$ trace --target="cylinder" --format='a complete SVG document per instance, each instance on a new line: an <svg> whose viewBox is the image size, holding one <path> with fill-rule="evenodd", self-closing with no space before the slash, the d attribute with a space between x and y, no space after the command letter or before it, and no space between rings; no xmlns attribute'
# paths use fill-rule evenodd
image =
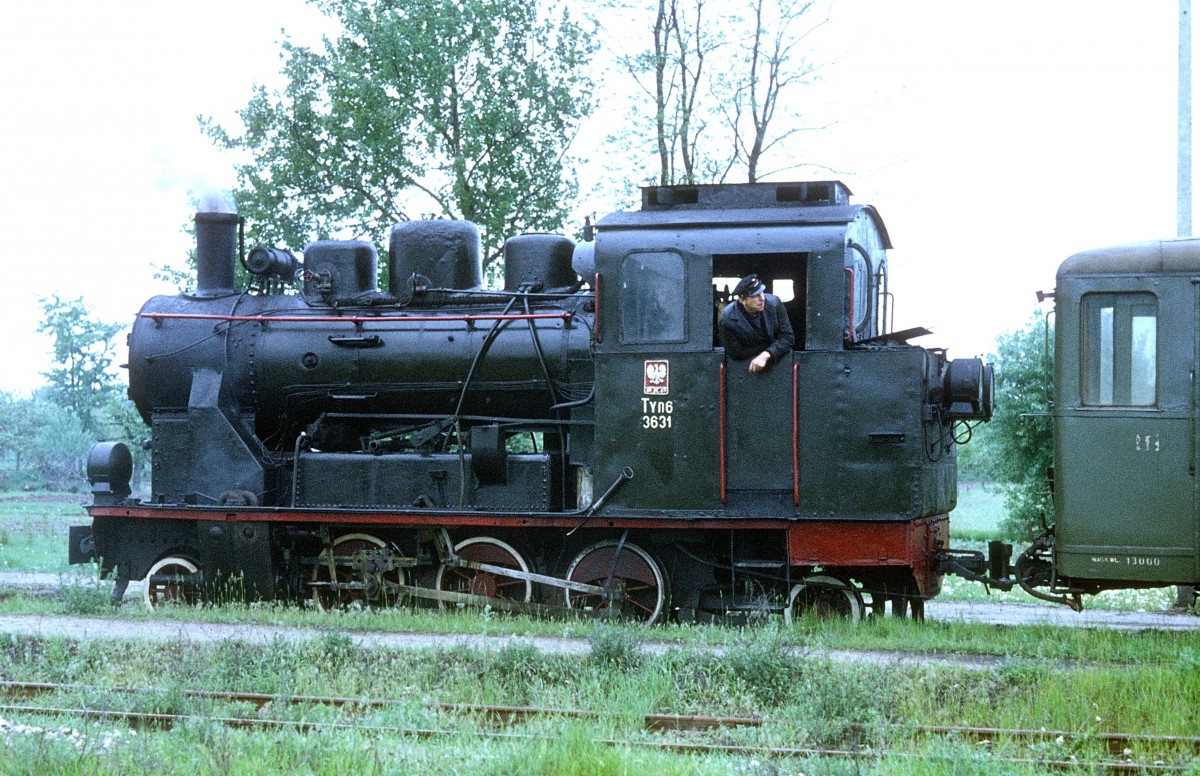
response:
<svg viewBox="0 0 1200 776"><path fill-rule="evenodd" d="M92 486L95 503L117 503L130 495L130 482L132 474L132 456L127 446L119 442L101 442L93 445L89 453L86 466L88 479Z"/></svg>
<svg viewBox="0 0 1200 776"><path fill-rule="evenodd" d="M269 247L261 246L253 249L243 260L243 264L250 273L262 277L274 278L284 281L292 280L299 268L299 263L290 251Z"/></svg>

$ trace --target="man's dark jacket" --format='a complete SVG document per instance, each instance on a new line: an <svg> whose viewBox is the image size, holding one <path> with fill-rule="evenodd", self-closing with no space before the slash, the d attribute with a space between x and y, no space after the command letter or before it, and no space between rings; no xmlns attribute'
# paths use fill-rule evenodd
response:
<svg viewBox="0 0 1200 776"><path fill-rule="evenodd" d="M787 313L779 297L764 293L765 303L761 316L765 331L759 330L746 312L736 300L727 305L719 319L720 340L728 356L736 360L752 359L765 350L770 353L772 362L777 361L794 349L795 336Z"/></svg>

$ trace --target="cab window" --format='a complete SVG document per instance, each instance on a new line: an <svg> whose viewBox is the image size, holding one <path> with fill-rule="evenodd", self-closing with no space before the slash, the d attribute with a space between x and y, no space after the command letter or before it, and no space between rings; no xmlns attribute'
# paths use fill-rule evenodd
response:
<svg viewBox="0 0 1200 776"><path fill-rule="evenodd" d="M685 340L686 294L684 260L680 254L667 251L631 253L622 260L619 300L621 312L621 342L629 344L680 342Z"/></svg>
<svg viewBox="0 0 1200 776"><path fill-rule="evenodd" d="M1093 405L1153 406L1157 398L1157 301L1152 294L1135 293L1131 294L1090 294L1083 297L1082 313L1083 317L1081 357L1083 404Z"/></svg>

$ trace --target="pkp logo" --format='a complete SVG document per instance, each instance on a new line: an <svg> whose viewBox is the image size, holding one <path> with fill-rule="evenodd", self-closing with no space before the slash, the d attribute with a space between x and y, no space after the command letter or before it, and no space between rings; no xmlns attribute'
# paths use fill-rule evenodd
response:
<svg viewBox="0 0 1200 776"><path fill-rule="evenodd" d="M663 360L645 360L644 365L644 395L669 395L669 361Z"/></svg>

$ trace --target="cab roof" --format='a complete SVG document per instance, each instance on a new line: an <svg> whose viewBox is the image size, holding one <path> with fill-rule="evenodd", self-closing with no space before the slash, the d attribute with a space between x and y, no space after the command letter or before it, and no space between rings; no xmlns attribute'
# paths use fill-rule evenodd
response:
<svg viewBox="0 0 1200 776"><path fill-rule="evenodd" d="M743 226L785 224L846 225L865 213L873 224L885 249L892 247L886 228L878 212L870 205L849 204L850 190L840 181L801 182L649 187L642 187L642 205L640 210L616 212L600 219L595 226L599 230L731 225Z"/></svg>

